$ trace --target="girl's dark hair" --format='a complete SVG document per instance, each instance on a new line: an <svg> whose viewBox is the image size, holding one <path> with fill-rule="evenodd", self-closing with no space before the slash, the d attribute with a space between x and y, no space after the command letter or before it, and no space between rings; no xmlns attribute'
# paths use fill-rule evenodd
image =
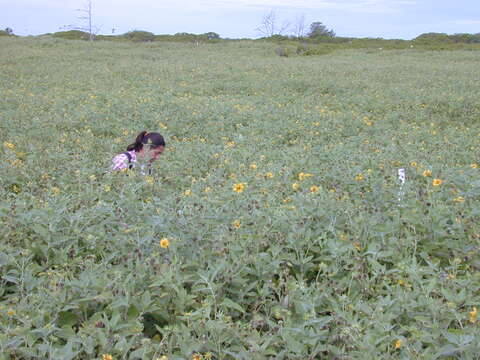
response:
<svg viewBox="0 0 480 360"><path fill-rule="evenodd" d="M137 136L133 144L128 145L127 151L131 151L133 150L137 152L143 149L143 145L150 145L150 148L156 148L160 146L165 146L165 142L163 137L160 133L152 132L141 131Z"/></svg>

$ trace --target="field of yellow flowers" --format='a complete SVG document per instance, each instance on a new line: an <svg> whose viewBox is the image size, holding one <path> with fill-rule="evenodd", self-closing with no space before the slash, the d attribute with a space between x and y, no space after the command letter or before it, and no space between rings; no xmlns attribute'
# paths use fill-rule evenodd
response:
<svg viewBox="0 0 480 360"><path fill-rule="evenodd" d="M0 360L53 359L164 359L478 359L480 332L477 310L480 306L480 111L479 54L474 51L431 52L413 50L346 50L322 56L277 57L273 43L241 41L197 46L171 43L134 44L21 38L0 40L0 157ZM122 152L140 130L161 131L168 143L151 176L108 172L112 156ZM399 169L405 169L404 185L399 178Z"/></svg>

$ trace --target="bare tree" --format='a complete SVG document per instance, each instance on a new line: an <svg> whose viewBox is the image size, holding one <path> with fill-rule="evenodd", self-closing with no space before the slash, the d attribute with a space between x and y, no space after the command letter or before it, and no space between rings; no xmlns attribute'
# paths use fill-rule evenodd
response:
<svg viewBox="0 0 480 360"><path fill-rule="evenodd" d="M266 37L270 37L274 35L280 35L289 30L290 24L288 21L284 21L280 27L277 25L278 19L275 10L271 9L268 13L266 13L263 17L260 25L255 30L261 34Z"/></svg>
<svg viewBox="0 0 480 360"><path fill-rule="evenodd" d="M282 35L290 31L291 29L291 23L287 20L285 20L282 24L282 25L278 33L280 35Z"/></svg>
<svg viewBox="0 0 480 360"><path fill-rule="evenodd" d="M83 8L75 9L81 14L77 18L85 24L82 26L67 25L62 27L63 28L74 30L78 30L86 32L89 34L89 40L92 41L95 39L95 35L98 33L99 29L98 27L94 27L93 22L92 0L86 0Z"/></svg>
<svg viewBox="0 0 480 360"><path fill-rule="evenodd" d="M303 13L298 17L296 18L295 23L293 27L293 30L294 36L300 38L300 37L304 37L306 32L305 18L305 14Z"/></svg>
<svg viewBox="0 0 480 360"><path fill-rule="evenodd" d="M263 16L261 23L255 30L261 34L266 37L268 37L272 36L275 32L276 14L274 10L271 10L271 11Z"/></svg>
<svg viewBox="0 0 480 360"><path fill-rule="evenodd" d="M92 41L94 40L94 35L95 35L92 28L92 2L91 0L87 0L86 4L85 4L84 8L76 10L83 14L78 17L81 20L85 21L86 25L87 26L83 28L89 33L89 40Z"/></svg>

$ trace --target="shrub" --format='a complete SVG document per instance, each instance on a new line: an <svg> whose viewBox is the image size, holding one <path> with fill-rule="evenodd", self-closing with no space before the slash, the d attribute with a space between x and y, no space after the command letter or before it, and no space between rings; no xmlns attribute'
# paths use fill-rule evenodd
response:
<svg viewBox="0 0 480 360"><path fill-rule="evenodd" d="M437 33L431 32L433 33L425 33L420 35L413 40L415 41L447 41L449 40L449 36L445 33Z"/></svg>
<svg viewBox="0 0 480 360"><path fill-rule="evenodd" d="M281 57L289 57L291 55L291 51L288 47L282 46L278 46L280 47L275 48L275 50L274 50L277 55Z"/></svg>
<svg viewBox="0 0 480 360"><path fill-rule="evenodd" d="M313 22L310 26L310 31L308 35L308 37L312 38L319 37L335 37L335 33L331 28L330 30L321 22Z"/></svg>
<svg viewBox="0 0 480 360"><path fill-rule="evenodd" d="M306 44L302 44L302 45L297 46L296 53L299 55L305 56L316 55L325 55L333 52L335 49L334 47L320 46L311 46L313 45L307 46Z"/></svg>
<svg viewBox="0 0 480 360"><path fill-rule="evenodd" d="M13 34L13 30L10 28L8 27L3 30L0 30L0 36L16 36Z"/></svg>
<svg viewBox="0 0 480 360"><path fill-rule="evenodd" d="M424 33L415 38L413 41L417 43L426 43L430 44L437 43L460 43L467 44L476 43L480 43L480 34L459 33L451 35L444 33Z"/></svg>
<svg viewBox="0 0 480 360"><path fill-rule="evenodd" d="M220 39L220 35L218 33L212 32L208 32L202 35L204 36L209 40L211 40Z"/></svg>
<svg viewBox="0 0 480 360"><path fill-rule="evenodd" d="M127 39L136 42L150 42L155 40L155 36L154 34L150 32L137 30L134 30L121 35Z"/></svg>
<svg viewBox="0 0 480 360"><path fill-rule="evenodd" d="M65 31L53 33L52 35L53 37L65 39L70 40L89 40L89 34L85 32L77 30L68 30L70 31Z"/></svg>

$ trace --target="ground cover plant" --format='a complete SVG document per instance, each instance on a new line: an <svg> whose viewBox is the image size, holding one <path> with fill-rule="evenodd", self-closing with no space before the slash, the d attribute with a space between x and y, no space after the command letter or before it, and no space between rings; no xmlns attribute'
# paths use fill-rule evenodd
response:
<svg viewBox="0 0 480 360"><path fill-rule="evenodd" d="M478 359L480 334L477 310L480 306L479 152L480 114L478 72L480 57L476 51L344 50L320 56L276 56L276 43L245 41L204 45L157 43L76 42L59 39L28 39L3 37L0 41L0 146L0 359ZM111 158L122 151L140 130L161 131L168 144L152 176L108 172ZM405 168L406 182L400 187L398 168Z"/></svg>

